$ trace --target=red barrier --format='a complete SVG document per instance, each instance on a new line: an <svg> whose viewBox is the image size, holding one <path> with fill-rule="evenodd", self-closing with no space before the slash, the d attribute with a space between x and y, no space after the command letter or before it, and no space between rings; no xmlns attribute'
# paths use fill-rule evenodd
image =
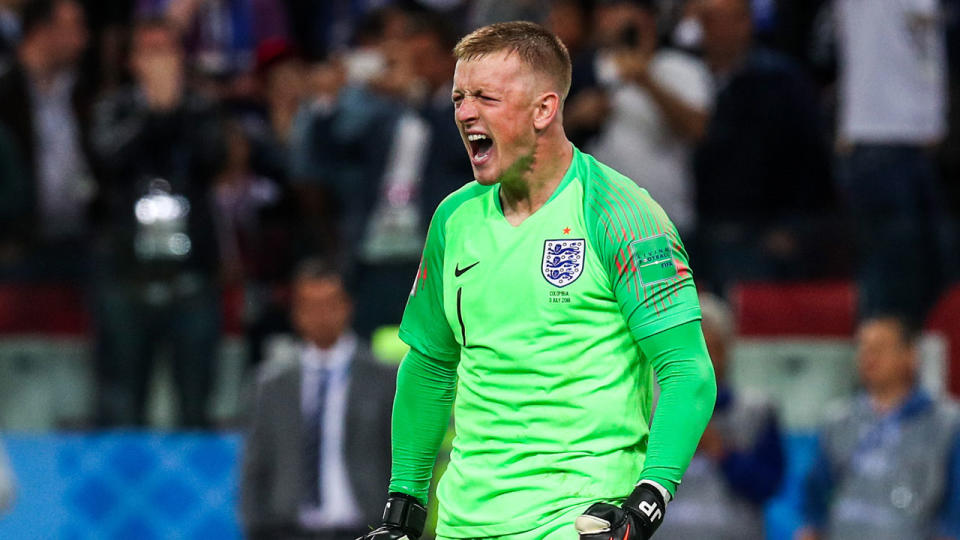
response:
<svg viewBox="0 0 960 540"><path fill-rule="evenodd" d="M848 282L827 282L821 283L778 284L766 283L742 283L734 289L731 299L736 315L739 335L751 337L808 336L849 337L853 335L856 319L856 291L854 285Z"/></svg>

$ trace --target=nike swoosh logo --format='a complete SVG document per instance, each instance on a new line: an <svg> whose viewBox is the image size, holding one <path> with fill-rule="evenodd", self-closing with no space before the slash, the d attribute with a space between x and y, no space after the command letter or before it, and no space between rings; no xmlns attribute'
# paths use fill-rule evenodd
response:
<svg viewBox="0 0 960 540"><path fill-rule="evenodd" d="M464 273L472 268L478 264L479 264L479 261L477 261L472 264L461 269L458 262L455 268L455 277L459 277Z"/></svg>

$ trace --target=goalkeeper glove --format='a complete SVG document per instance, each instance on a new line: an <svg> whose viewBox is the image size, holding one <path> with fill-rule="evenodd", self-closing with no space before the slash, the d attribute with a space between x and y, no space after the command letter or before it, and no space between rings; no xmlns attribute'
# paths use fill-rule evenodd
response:
<svg viewBox="0 0 960 540"><path fill-rule="evenodd" d="M426 508L415 498L409 495L401 493L390 493L383 515L383 525L356 540L416 540L422 535L427 515Z"/></svg>
<svg viewBox="0 0 960 540"><path fill-rule="evenodd" d="M646 482L640 482L621 507L603 503L595 503L576 519L575 524L580 540L608 540L612 538L619 540L645 540L650 539L663 520L666 504L665 498L659 486Z"/></svg>

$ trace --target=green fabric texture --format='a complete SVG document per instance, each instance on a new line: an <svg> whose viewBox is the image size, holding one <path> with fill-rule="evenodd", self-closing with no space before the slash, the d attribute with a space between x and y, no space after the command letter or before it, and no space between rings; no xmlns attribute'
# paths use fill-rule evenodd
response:
<svg viewBox="0 0 960 540"><path fill-rule="evenodd" d="M661 391L651 429L646 459L640 479L656 480L674 496L681 478L693 456L700 438L711 417L716 399L715 373L707 351L699 320L679 325L641 340L638 346L651 359Z"/></svg>
<svg viewBox="0 0 960 540"><path fill-rule="evenodd" d="M456 363L448 364L428 358L412 348L404 358L399 368L392 422L392 445L393 455L392 476L389 491L406 493L417 498L426 504L435 460L447 431L456 388Z"/></svg>

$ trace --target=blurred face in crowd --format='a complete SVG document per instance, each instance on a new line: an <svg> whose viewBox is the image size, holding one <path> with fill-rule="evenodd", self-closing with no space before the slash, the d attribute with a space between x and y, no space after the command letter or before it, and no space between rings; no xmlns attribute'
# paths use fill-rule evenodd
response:
<svg viewBox="0 0 960 540"><path fill-rule="evenodd" d="M454 62L450 50L444 47L438 37L429 32L418 32L410 36L406 41L409 53L413 61L413 65L417 75L427 82L430 87L435 89L449 81L453 75Z"/></svg>
<svg viewBox="0 0 960 540"><path fill-rule="evenodd" d="M314 65L309 69L308 84L308 91L314 98L322 100L332 100L336 98L342 88L346 83L346 71L341 60L335 58L331 58Z"/></svg>
<svg viewBox="0 0 960 540"><path fill-rule="evenodd" d="M306 89L305 80L305 66L299 59L289 58L270 67L265 76L265 89L270 101L298 103L304 95Z"/></svg>
<svg viewBox="0 0 960 540"><path fill-rule="evenodd" d="M184 71L184 55L178 36L172 28L156 25L137 29L132 39L131 65L133 72L140 81L173 78L180 79Z"/></svg>
<svg viewBox="0 0 960 540"><path fill-rule="evenodd" d="M483 185L492 185L502 180L506 175L522 177L532 164L537 138L534 116L537 106L536 97L550 86L547 77L526 66L516 54L505 51L487 55L471 60L457 61L454 77L453 99L456 121L469 156L475 179Z"/></svg>
<svg viewBox="0 0 960 540"><path fill-rule="evenodd" d="M712 59L720 59L733 60L743 55L751 45L753 28L750 2L746 0L703 0L699 8L700 20L703 33L703 47L708 57Z"/></svg>
<svg viewBox="0 0 960 540"><path fill-rule="evenodd" d="M914 346L907 340L903 329L896 319L877 319L865 322L857 333L857 363L862 381L868 392L882 392L894 388L908 387L913 384L916 366L916 352Z"/></svg>
<svg viewBox="0 0 960 540"><path fill-rule="evenodd" d="M635 35L635 42L629 46L638 46L642 43L656 41L656 23L655 18L649 10L636 5L631 2L623 1L621 2L604 3L597 6L594 16L594 35L599 45L603 47L613 47L625 45L623 38L629 29Z"/></svg>
<svg viewBox="0 0 960 540"><path fill-rule="evenodd" d="M294 288L292 315L294 326L304 339L321 348L330 348L348 328L352 312L352 304L340 278L330 276L317 278L301 278L296 281Z"/></svg>
<svg viewBox="0 0 960 540"><path fill-rule="evenodd" d="M44 52L55 69L62 69L70 67L76 63L86 48L89 36L87 31L84 13L80 5L72 0L64 0L57 3L54 9L53 16L49 23L41 31L43 40L45 44Z"/></svg>
<svg viewBox="0 0 960 540"><path fill-rule="evenodd" d="M552 3L547 18L545 26L558 37L568 48L572 52L580 49L586 39L585 19L586 15L578 2L571 0L562 0Z"/></svg>

